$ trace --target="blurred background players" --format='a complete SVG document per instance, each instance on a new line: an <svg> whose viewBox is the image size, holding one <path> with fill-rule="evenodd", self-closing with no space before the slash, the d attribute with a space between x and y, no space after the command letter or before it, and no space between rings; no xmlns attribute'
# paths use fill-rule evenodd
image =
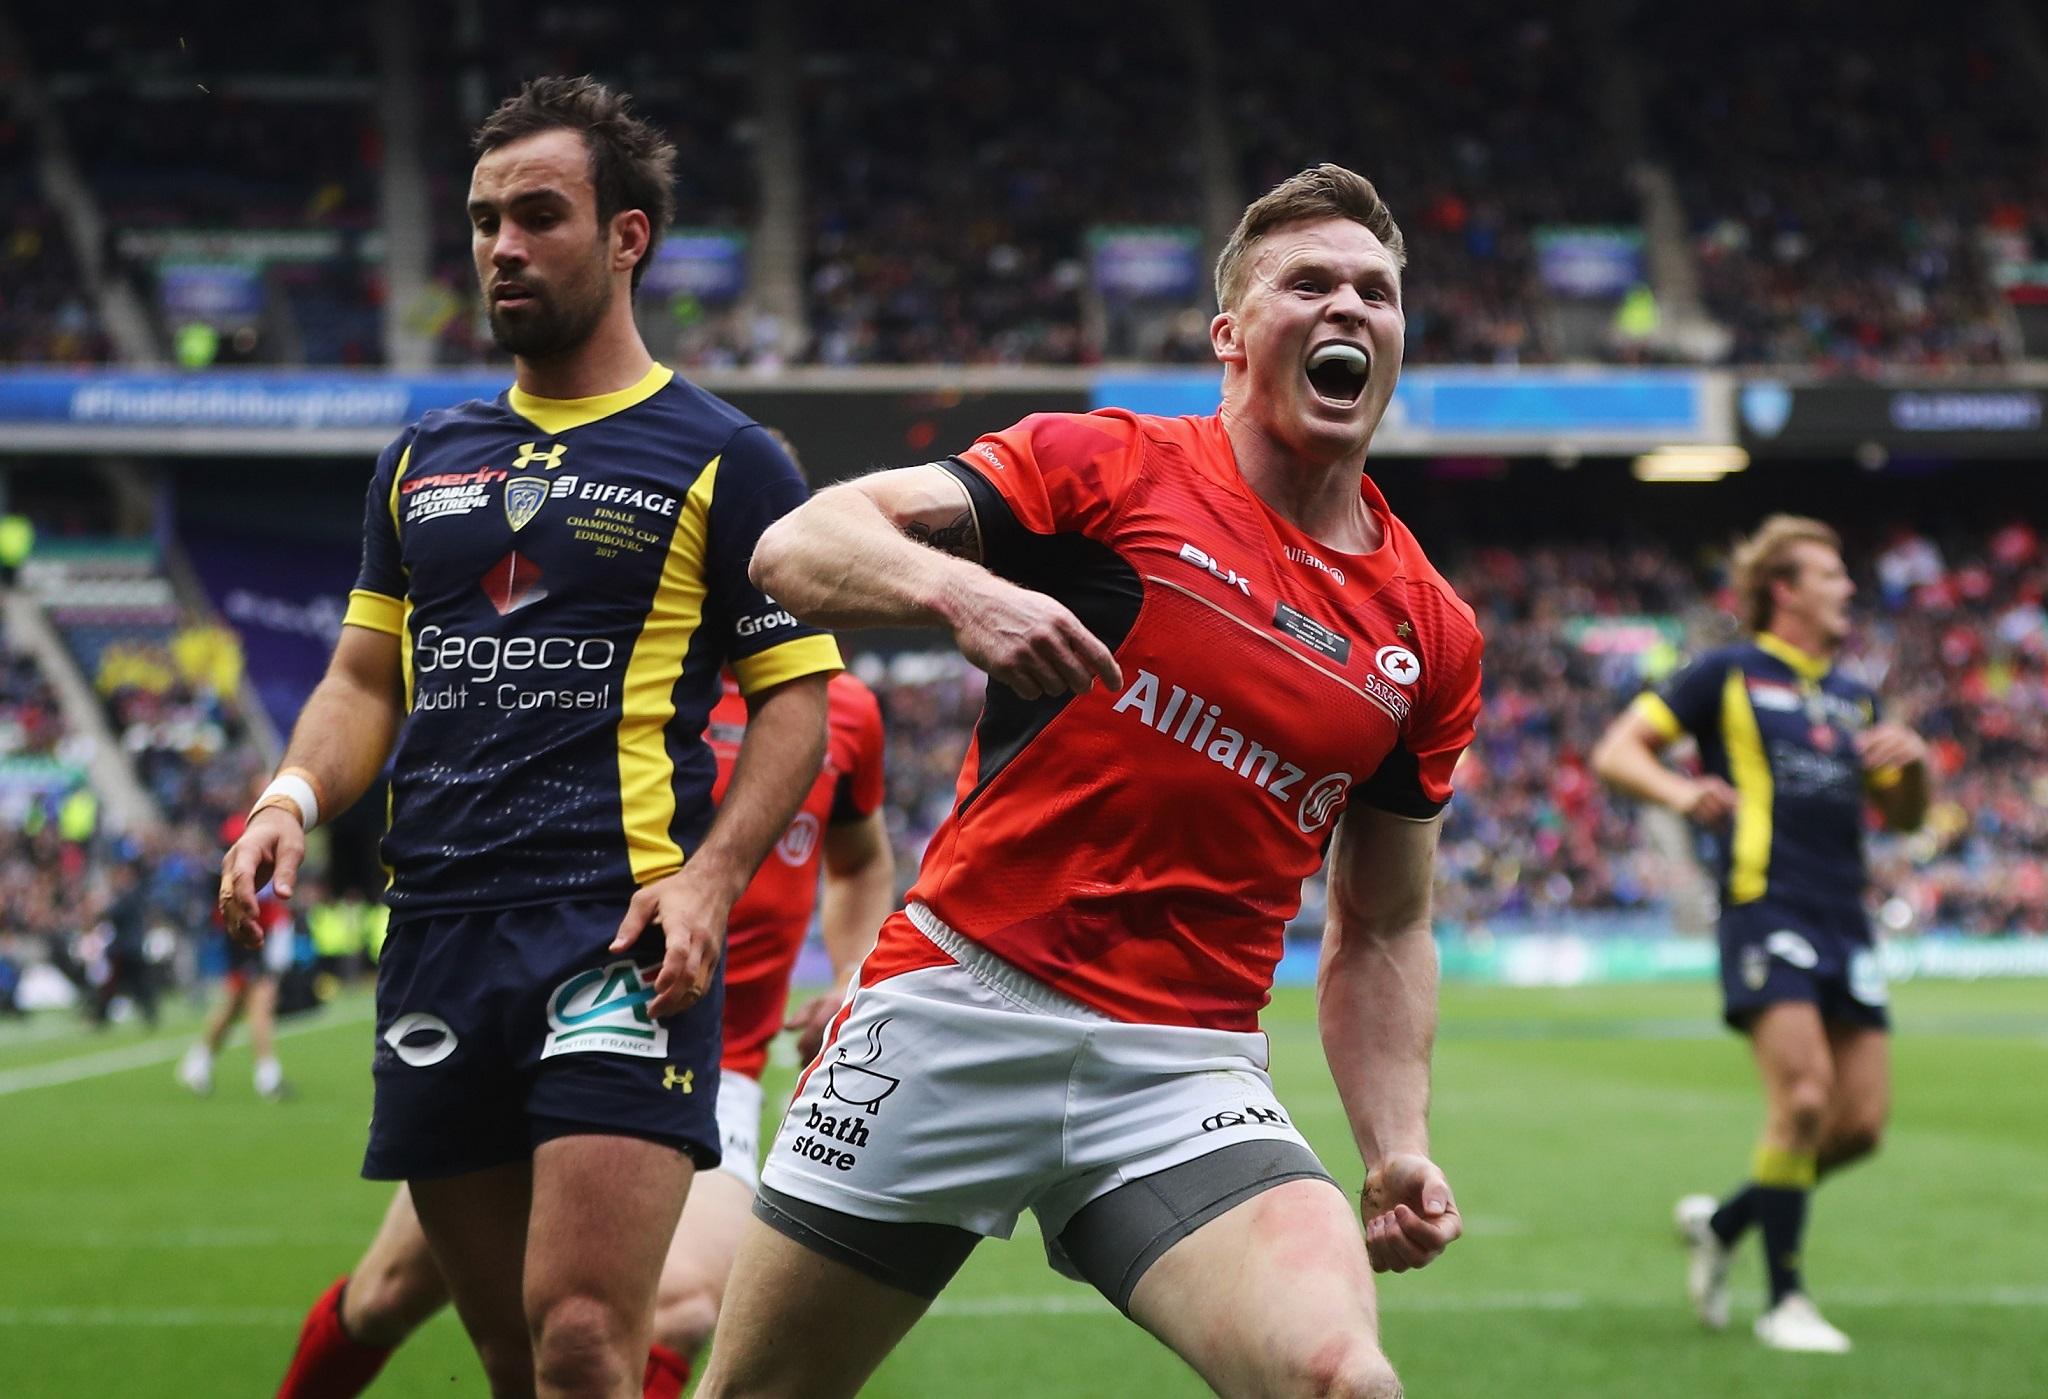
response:
<svg viewBox="0 0 2048 1399"><path fill-rule="evenodd" d="M643 1380L643 1399L674 1399L686 1384L693 1360L715 1325L732 1259L758 1177L762 1074L771 1040L780 1029L795 1032L799 1059L815 1057L828 1019L843 1001L853 973L894 901L894 866L882 817L884 732L873 692L848 673L830 681L830 731L826 760L802 807L733 910L729 923L718 1117L724 1152L720 1167L695 1179L661 1274L650 1355ZM369 1384L398 1345L447 1301L447 1288L433 1260L408 1194L401 1186L373 1243L355 1268L315 1301L277 1399L351 1399ZM729 784L747 722L747 709L736 684L729 681L705 731L719 764L717 795ZM832 971L828 989L790 1010L789 985L814 907Z"/></svg>
<svg viewBox="0 0 2048 1399"><path fill-rule="evenodd" d="M254 1060L253 1083L258 1096L279 1101L290 1093L275 1049L277 1010L281 980L293 962L296 921L293 911L268 882L257 891L255 922L260 931L257 941L227 937L227 972L199 1039L188 1050L177 1068L178 1082L202 1097L212 1092L214 1062L235 1022L246 1014ZM236 813L222 825L221 840L230 847L244 834L249 817ZM225 931L226 921L217 909L215 923Z"/></svg>
<svg viewBox="0 0 2048 1399"><path fill-rule="evenodd" d="M1753 1224L1763 1236L1770 1308L1756 1321L1756 1337L1778 1350L1842 1352L1850 1340L1822 1318L1802 1287L1800 1260L1810 1193L1820 1177L1875 1151L1889 1110L1888 996L1864 907L1864 808L1873 805L1891 831L1916 830L1926 815L1930 796L1925 744L1909 728L1880 720L1876 694L1834 664L1849 634L1850 581L1835 530L1815 520L1776 514L1735 549L1732 585L1751 639L1704 655L1614 721L1593 756L1599 776L1624 792L1681 813L1714 832L1721 880L1720 957L1725 1019L1749 1038L1765 1091L1766 1117L1750 1180L1718 1205L1709 1196L1688 1196L1678 1204L1678 1224L1690 1250L1688 1289L1704 1323L1718 1329L1728 1321L1728 1254ZM1685 734L1697 739L1703 774L1690 777L1659 762L1659 752Z"/></svg>

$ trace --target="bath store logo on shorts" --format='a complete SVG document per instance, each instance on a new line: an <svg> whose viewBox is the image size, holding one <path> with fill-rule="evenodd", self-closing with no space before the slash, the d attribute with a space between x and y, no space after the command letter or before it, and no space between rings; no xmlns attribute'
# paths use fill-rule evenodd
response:
<svg viewBox="0 0 2048 1399"><path fill-rule="evenodd" d="M549 997L547 1011L550 1029L540 1056L546 1058L566 1053L601 1052L652 1058L666 1058L669 1030L655 1021L647 1010L655 995L651 979L629 960L621 959L601 968L589 969L561 983Z"/></svg>

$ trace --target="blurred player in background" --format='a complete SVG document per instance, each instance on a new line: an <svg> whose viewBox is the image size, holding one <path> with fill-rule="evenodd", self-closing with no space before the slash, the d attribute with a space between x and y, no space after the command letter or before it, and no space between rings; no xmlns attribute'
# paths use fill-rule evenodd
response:
<svg viewBox="0 0 2048 1399"><path fill-rule="evenodd" d="M208 1017L200 1039L192 1045L178 1065L177 1080L199 1096L212 1092L214 1062L236 1020L246 1013L254 1058L253 1083L258 1096L275 1101L290 1096L275 1049L276 1013L280 981L292 963L295 920L292 910L268 883L256 891L254 921L260 932L254 940L230 935L227 943L228 970L219 998ZM222 841L232 847L244 834L250 817L235 813L222 824ZM226 909L218 909L215 918L223 929L229 929Z"/></svg>
<svg viewBox="0 0 2048 1399"><path fill-rule="evenodd" d="M1393 394L1403 352L1402 235L1369 181L1326 165L1294 177L1250 206L1220 258L1213 347L1225 370L1219 416L1036 415L944 462L881 473L822 493L763 537L753 574L798 616L825 625L939 625L993 679L950 815L931 842L907 909L891 916L769 1151L701 1394L851 1395L928 1307L978 1242L1034 1210L1054 1266L1093 1285L1225 1392L1399 1393L1379 1344L1372 1270L1424 1266L1461 1232L1449 1186L1428 1155L1426 1111L1437 980L1428 906L1440 813L1477 713L1480 639L1473 619L1362 473L1369 444ZM1319 1001L1325 1049L1367 1170L1363 1234L1344 1196L1277 1103L1257 1022L1301 887L1335 842Z"/></svg>
<svg viewBox="0 0 2048 1399"><path fill-rule="evenodd" d="M814 782L825 750L827 676L840 668L836 643L781 613L744 575L760 531L805 495L796 469L760 425L651 360L632 319L632 295L673 213L674 149L617 95L590 79L532 80L479 127L468 207L473 253L494 336L515 357L516 383L501 397L426 415L379 458L366 505L363 567L332 663L298 721L283 768L225 861L221 899L232 933L258 937L256 890L269 876L290 897L309 825L356 800L393 755L387 861L392 919L380 962L374 1111L364 1174L407 1182L423 1232L496 1393L617 1397L637 1390L650 1345L655 1286L694 1172L720 1163L716 1101L725 918ZM701 734L730 666L751 717L725 800L712 815L716 762Z"/></svg>
<svg viewBox="0 0 2048 1399"><path fill-rule="evenodd" d="M1887 994L1864 908L1864 808L1868 800L1894 832L1919 828L1930 801L1925 744L1905 726L1880 720L1877 696L1834 665L1850 629L1848 607L1853 591L1835 530L1816 520L1777 514L1734 550L1731 581L1751 640L1704 655L1614 721L1593 755L1600 777L1623 792L1668 807L1717 832L1721 870L1720 958L1726 1021L1750 1039L1766 1095L1765 1123L1750 1180L1725 1200L1690 1195L1678 1204L1678 1225L1689 1247L1688 1291L1704 1323L1719 1330L1729 1321L1728 1266L1733 1247L1753 1224L1763 1235L1770 1303L1754 1330L1764 1344L1783 1350L1843 1352L1851 1342L1823 1318L1803 1289L1799 1262L1810 1194L1819 1178L1875 1151L1890 1107ZM1658 754L1685 733L1697 739L1704 774L1693 778L1664 765Z"/></svg>
<svg viewBox="0 0 2048 1399"><path fill-rule="evenodd" d="M799 1056L811 1058L894 897L893 861L882 814L883 740L880 711L872 692L844 672L830 681L830 734L825 765L799 813L730 914L718 1120L724 1148L721 1166L696 1178L661 1274L650 1359L643 1379L643 1399L674 1399L684 1388L694 1356L711 1333L758 1173L761 1088L769 1043L779 1030L795 1031ZM351 1399L366 1388L395 1348L447 1301L447 1289L432 1259L407 1193L401 1186L377 1237L351 1274L335 1283L311 1308L277 1399ZM814 906L832 969L832 987L786 1016L790 981ZM730 782L748 715L736 685L729 682L708 723L707 738L719 761L718 796Z"/></svg>

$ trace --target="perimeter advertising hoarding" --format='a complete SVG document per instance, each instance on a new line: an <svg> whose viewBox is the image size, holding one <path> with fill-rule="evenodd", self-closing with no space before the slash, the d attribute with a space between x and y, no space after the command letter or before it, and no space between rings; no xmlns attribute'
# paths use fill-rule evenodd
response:
<svg viewBox="0 0 2048 1399"><path fill-rule="evenodd" d="M1871 444L1896 455L1989 458L2048 455L2048 389L2017 385L1878 384L1858 383L1796 385L1773 379L1749 379L1738 386L1736 414L1741 443L1754 457L1837 455Z"/></svg>

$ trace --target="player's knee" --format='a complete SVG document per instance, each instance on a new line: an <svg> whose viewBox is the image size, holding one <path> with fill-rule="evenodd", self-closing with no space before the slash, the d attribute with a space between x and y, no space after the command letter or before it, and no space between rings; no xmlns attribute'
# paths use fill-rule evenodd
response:
<svg viewBox="0 0 2048 1399"><path fill-rule="evenodd" d="M1301 1355L1277 1390L1282 1393L1316 1399L1401 1399L1402 1391L1398 1378L1381 1350L1364 1337L1348 1336L1332 1339Z"/></svg>
<svg viewBox="0 0 2048 1399"><path fill-rule="evenodd" d="M665 1277L657 1298L654 1330L655 1340L683 1355L691 1355L708 1340L716 1327L722 1299L719 1290L700 1278L683 1279L672 1283Z"/></svg>
<svg viewBox="0 0 2048 1399"><path fill-rule="evenodd" d="M343 1320L349 1335L362 1344L383 1348L398 1346L445 1302L445 1289L430 1260L420 1259L409 1265L398 1260L375 1262L359 1269L351 1276L343 1296Z"/></svg>
<svg viewBox="0 0 2048 1399"><path fill-rule="evenodd" d="M1794 1075L1784 1085L1779 1097L1779 1111L1785 1126L1796 1141L1816 1144L1827 1125L1831 1110L1832 1081L1824 1071L1811 1071Z"/></svg>
<svg viewBox="0 0 2048 1399"><path fill-rule="evenodd" d="M639 1374L638 1359L625 1354L631 1329L614 1306L595 1296L572 1294L550 1301L529 1319L532 1330L533 1366L536 1379L558 1393L608 1395L616 1389L621 1373Z"/></svg>

